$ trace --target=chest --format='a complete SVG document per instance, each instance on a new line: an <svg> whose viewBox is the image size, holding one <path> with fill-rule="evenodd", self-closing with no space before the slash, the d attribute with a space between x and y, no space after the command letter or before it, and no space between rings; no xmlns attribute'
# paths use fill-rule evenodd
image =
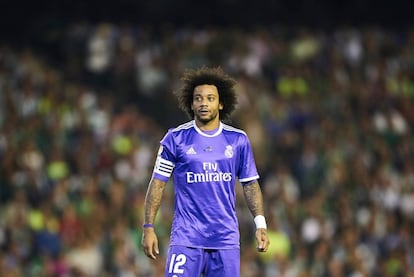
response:
<svg viewBox="0 0 414 277"><path fill-rule="evenodd" d="M200 162L209 162L214 163L218 162L223 163L233 163L237 156L237 152L238 146L233 142L228 140L223 136L216 137L211 137L207 138L201 137L195 137L186 141L184 144L179 145L178 154L178 162L181 163L186 163L186 164L199 161Z"/></svg>

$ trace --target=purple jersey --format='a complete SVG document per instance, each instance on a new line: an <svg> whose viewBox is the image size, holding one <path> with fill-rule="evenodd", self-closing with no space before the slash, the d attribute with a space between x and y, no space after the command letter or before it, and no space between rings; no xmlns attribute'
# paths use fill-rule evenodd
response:
<svg viewBox="0 0 414 277"><path fill-rule="evenodd" d="M236 177L242 184L259 178L256 167L253 154L249 140L245 132L220 122L218 130L212 134L205 133L196 126L194 120L174 128L169 130L162 140L152 177L167 182L173 173L175 196L175 208L172 226L170 245L178 245L201 248L222 249L239 247L239 229L235 206L235 191Z"/></svg>

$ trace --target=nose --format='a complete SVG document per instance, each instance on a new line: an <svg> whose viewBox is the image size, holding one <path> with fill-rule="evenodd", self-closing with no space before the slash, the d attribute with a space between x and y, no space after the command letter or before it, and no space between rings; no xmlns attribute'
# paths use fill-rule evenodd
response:
<svg viewBox="0 0 414 277"><path fill-rule="evenodd" d="M200 105L201 106L207 106L208 105L208 101L207 98L202 98Z"/></svg>

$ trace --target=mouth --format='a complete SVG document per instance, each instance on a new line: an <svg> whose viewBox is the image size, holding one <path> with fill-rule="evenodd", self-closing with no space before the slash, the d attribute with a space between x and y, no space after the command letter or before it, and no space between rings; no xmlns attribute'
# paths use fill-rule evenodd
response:
<svg viewBox="0 0 414 277"><path fill-rule="evenodd" d="M209 114L209 111L207 110L202 109L204 110L199 110L198 112L200 116L205 116Z"/></svg>

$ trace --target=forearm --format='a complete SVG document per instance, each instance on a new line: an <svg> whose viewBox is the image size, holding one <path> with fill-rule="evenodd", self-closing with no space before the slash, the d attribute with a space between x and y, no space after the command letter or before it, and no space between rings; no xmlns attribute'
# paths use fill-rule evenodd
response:
<svg viewBox="0 0 414 277"><path fill-rule="evenodd" d="M251 183L243 186L243 191L246 202L249 209L253 216L254 217L255 217L259 215L264 215L264 209L262 192L258 182L256 181L255 181Z"/></svg>
<svg viewBox="0 0 414 277"><path fill-rule="evenodd" d="M156 215L160 207L162 198L166 184L165 182L155 179L151 179L150 183L148 187L145 199L144 206L144 222L147 223L154 223Z"/></svg>

